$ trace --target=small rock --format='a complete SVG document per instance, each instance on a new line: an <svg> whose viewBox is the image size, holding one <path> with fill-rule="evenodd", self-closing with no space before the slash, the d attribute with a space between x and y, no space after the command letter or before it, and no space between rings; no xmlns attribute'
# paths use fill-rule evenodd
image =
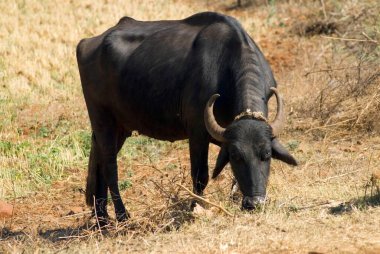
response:
<svg viewBox="0 0 380 254"><path fill-rule="evenodd" d="M13 212L13 206L5 202L0 200L0 218L7 218L12 216Z"/></svg>
<svg viewBox="0 0 380 254"><path fill-rule="evenodd" d="M193 214L198 215L196 216L200 216L211 217L213 214L214 213L210 210L208 210L204 208L197 203L193 210Z"/></svg>

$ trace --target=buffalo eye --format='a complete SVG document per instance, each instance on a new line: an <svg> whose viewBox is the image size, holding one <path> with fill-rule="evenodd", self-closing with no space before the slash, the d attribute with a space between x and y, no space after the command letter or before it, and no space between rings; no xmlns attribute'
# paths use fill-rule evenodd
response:
<svg viewBox="0 0 380 254"><path fill-rule="evenodd" d="M261 155L261 159L262 161L266 161L270 160L272 156L271 151L267 150L269 151L263 151Z"/></svg>

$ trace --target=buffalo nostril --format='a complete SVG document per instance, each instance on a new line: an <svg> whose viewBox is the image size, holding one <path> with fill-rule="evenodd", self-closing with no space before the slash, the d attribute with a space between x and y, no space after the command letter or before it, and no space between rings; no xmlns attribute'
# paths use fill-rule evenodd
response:
<svg viewBox="0 0 380 254"><path fill-rule="evenodd" d="M252 197L246 196L245 196L242 201L242 208L245 210L252 210L257 208L265 203L265 197L257 196Z"/></svg>

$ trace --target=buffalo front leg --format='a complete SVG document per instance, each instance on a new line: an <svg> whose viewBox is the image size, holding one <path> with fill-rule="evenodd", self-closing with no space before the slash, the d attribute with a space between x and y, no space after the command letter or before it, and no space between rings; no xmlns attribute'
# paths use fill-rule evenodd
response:
<svg viewBox="0 0 380 254"><path fill-rule="evenodd" d="M193 185L193 192L198 195L203 195L203 192L206 187L208 183L209 178L208 169L208 156L209 140L206 132L205 135L196 135L192 136L189 140L190 151L191 169L191 174Z"/></svg>

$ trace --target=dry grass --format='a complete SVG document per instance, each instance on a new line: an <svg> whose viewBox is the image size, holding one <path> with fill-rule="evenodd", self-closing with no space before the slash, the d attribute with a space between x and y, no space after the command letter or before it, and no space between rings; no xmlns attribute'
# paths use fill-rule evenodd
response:
<svg viewBox="0 0 380 254"><path fill-rule="evenodd" d="M378 124L380 100L379 83L379 4L375 1L257 1L245 9L228 8L236 1L116 1L5 1L0 2L0 125L0 198L15 205L15 213L12 219L0 219L0 252L123 253L127 252L226 253L280 252L285 253L329 252L338 253L380 253L380 200L378 175L380 153ZM167 143L142 137L133 137L128 140L119 156L120 184L124 201L133 218L125 224L114 224L102 232L91 229L97 222L89 220L89 208L85 207L83 191L89 147L89 127L75 60L75 45L82 38L97 34L116 23L121 16L128 15L141 20L178 19L203 10L216 10L237 17L261 47L272 65L281 91L286 99L289 114L287 130L281 139L300 161L300 166L293 168L274 161L268 189L269 199L264 208L253 213L241 212L239 205L229 199L231 175L229 168L207 188L206 198L226 208L235 217L229 218L210 206L193 214L189 210L190 195L176 184L190 186L189 159L186 142ZM211 145L210 166L214 165L218 148ZM305 29L314 29L312 33L304 33Z"/></svg>

